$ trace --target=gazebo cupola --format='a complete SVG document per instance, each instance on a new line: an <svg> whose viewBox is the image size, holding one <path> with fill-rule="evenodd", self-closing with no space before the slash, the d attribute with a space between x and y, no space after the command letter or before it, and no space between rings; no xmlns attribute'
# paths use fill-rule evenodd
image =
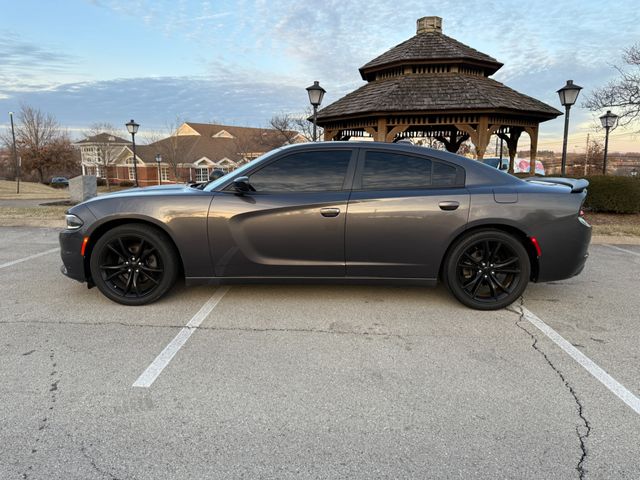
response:
<svg viewBox="0 0 640 480"><path fill-rule="evenodd" d="M520 135L526 131L531 139L531 158L535 160L539 123L557 117L561 112L542 102L514 90L489 77L503 66L495 59L443 34L441 17L423 17L418 20L416 35L365 64L359 71L366 84L318 112L318 124L324 128L325 140L347 140L354 137L371 137L376 141L393 142L403 138L428 137L442 142L448 151L457 152L462 142L469 139L473 142L478 158L483 157L492 135L497 135L506 141L513 164Z"/></svg>

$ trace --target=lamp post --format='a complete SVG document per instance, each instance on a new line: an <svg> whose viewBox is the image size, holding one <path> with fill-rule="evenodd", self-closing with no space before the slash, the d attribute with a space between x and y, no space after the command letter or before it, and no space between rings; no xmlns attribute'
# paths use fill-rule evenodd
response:
<svg viewBox="0 0 640 480"><path fill-rule="evenodd" d="M317 109L320 105L322 101L323 97L326 92L320 85L318 81L314 81L313 85L306 88L307 92L308 92L309 100L313 108L313 142L317 141Z"/></svg>
<svg viewBox="0 0 640 480"><path fill-rule="evenodd" d="M128 131L131 134L132 138L133 160L134 164L134 170L135 186L137 187L139 186L138 181L137 166L137 162L135 144L135 134L138 132L139 126L132 118L128 123L125 124Z"/></svg>
<svg viewBox="0 0 640 480"><path fill-rule="evenodd" d="M566 159L567 147L568 131L570 110L571 106L575 104L579 93L582 87L574 84L572 80L567 80L566 85L557 91L562 105L565 106L565 118L564 129L563 146L561 166L561 172L562 176L565 176L566 168Z"/></svg>
<svg viewBox="0 0 640 480"><path fill-rule="evenodd" d="M157 164L158 178L158 185L161 185L162 180L161 177L161 166L162 158L161 154L157 153L155 157L155 160Z"/></svg>
<svg viewBox="0 0 640 480"><path fill-rule="evenodd" d="M20 192L20 165L17 154L14 125L13 116L13 112L9 112L10 120L11 124L12 142L12 146L15 166L16 178L16 193L19 194Z"/></svg>
<svg viewBox="0 0 640 480"><path fill-rule="evenodd" d="M606 133L605 138L605 142L603 162L603 175L606 175L607 165L608 147L609 135L610 129L615 127L618 117L609 110L605 114L599 117L601 122L602 127L605 128Z"/></svg>

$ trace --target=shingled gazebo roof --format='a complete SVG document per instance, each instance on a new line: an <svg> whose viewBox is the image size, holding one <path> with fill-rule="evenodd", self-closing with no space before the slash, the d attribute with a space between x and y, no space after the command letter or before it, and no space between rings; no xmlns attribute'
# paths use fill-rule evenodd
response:
<svg viewBox="0 0 640 480"><path fill-rule="evenodd" d="M514 112L525 112L546 119L555 118L560 112L554 108L536 99L518 92L491 78L453 73L446 73L436 76L401 76L368 83L318 112L318 119L327 119L366 113L436 111L463 112L469 110L498 110L505 113Z"/></svg>
<svg viewBox="0 0 640 480"><path fill-rule="evenodd" d="M477 64L486 67L488 76L494 73L504 65L492 57L476 50L454 39L436 31L419 33L372 60L360 68L360 72L364 80L370 79L370 73L383 67L387 67L398 64L440 61L437 63L464 63Z"/></svg>

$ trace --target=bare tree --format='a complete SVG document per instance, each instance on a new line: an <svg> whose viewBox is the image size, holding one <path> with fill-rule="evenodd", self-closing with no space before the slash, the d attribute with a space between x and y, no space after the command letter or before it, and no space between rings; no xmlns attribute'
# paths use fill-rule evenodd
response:
<svg viewBox="0 0 640 480"><path fill-rule="evenodd" d="M640 42L626 49L622 58L627 67L616 66L619 75L617 79L610 82L604 86L593 91L585 99L583 106L593 111L601 111L607 108L616 108L615 112L619 117L619 125L625 125L640 121Z"/></svg>
<svg viewBox="0 0 640 480"><path fill-rule="evenodd" d="M68 135L61 128L55 117L23 103L17 115L17 122L15 129L18 152L22 159L24 171L36 171L40 182L44 183L47 172L55 169L60 170L74 168L77 161Z"/></svg>
<svg viewBox="0 0 640 480"><path fill-rule="evenodd" d="M166 129L170 136L164 138L160 136L152 142L162 157L163 162L167 163L173 172L176 182L182 181L179 166L186 162L186 158L191 144L183 140L177 135L178 129L184 122L179 116L176 116L174 121L167 124Z"/></svg>
<svg viewBox="0 0 640 480"><path fill-rule="evenodd" d="M296 129L297 123L297 119L291 115L286 113L282 113L273 116L269 122L270 128L278 132L278 136L273 140L277 143L281 143L277 146L280 146L291 143L299 134Z"/></svg>
<svg viewBox="0 0 640 480"><path fill-rule="evenodd" d="M118 154L122 151L123 146L115 144L117 136L122 135L111 123L101 122L103 123L95 123L90 126L89 130L85 132L85 136L92 139L96 147L96 153L93 159L95 163L104 167L106 186L110 190L108 167L116 158Z"/></svg>
<svg viewBox="0 0 640 480"><path fill-rule="evenodd" d="M303 115L301 116L294 117L294 129L296 130L305 137L307 141L313 141L313 124L312 120L308 120L313 117L313 111L312 107L307 107ZM323 138L324 131L321 127L317 127L317 138L319 139Z"/></svg>

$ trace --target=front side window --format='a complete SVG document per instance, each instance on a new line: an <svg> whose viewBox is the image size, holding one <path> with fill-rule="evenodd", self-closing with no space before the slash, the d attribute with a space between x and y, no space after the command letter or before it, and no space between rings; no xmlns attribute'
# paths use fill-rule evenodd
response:
<svg viewBox="0 0 640 480"><path fill-rule="evenodd" d="M362 177L361 189L368 190L404 189L410 190L434 187L452 186L457 184L457 170L454 166L422 157L378 151L368 151L366 155Z"/></svg>
<svg viewBox="0 0 640 480"><path fill-rule="evenodd" d="M351 156L351 150L330 150L328 151L306 152L294 153L271 163L250 176L250 182L257 192L305 192L328 191L338 191L342 189Z"/></svg>

